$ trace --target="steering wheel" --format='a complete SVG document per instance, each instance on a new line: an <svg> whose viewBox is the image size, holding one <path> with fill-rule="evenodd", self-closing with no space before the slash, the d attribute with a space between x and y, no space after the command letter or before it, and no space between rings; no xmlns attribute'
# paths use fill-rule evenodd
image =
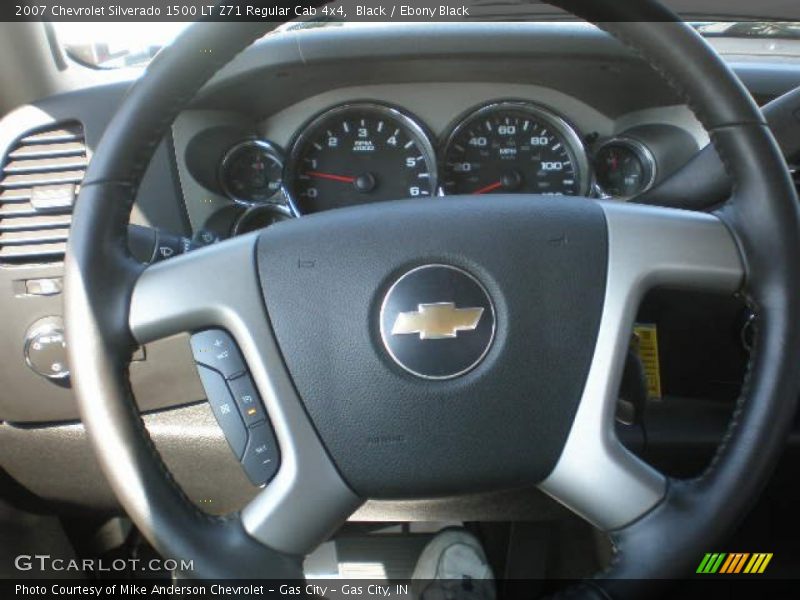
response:
<svg viewBox="0 0 800 600"><path fill-rule="evenodd" d="M175 116L213 74L271 26L259 23L205 23L192 26L155 60L131 90L97 148L77 202L66 265L65 312L75 390L85 424L105 474L127 513L155 548L165 556L194 560L193 577L302 578L301 560L368 498L420 498L538 484L541 489L611 536L615 552L610 566L592 582L610 595L634 595L647 589L646 579L680 577L744 515L769 476L788 433L800 387L800 281L795 266L800 249L797 197L785 162L757 106L730 70L694 31L653 0L555 1L551 2L601 26L639 52L684 97L707 130L734 186L730 197L713 213L634 204L526 196L405 200L333 211L283 223L144 268L128 256L125 228L144 169ZM730 428L710 467L697 479L673 480L644 463L623 447L612 431L616 396L633 321L642 294L656 285L741 293L759 315L758 332L747 376ZM126 369L135 347L164 337L211 328L226 329L240 349L274 428L281 457L277 476L240 513L214 518L196 508L174 482L148 438L130 389Z"/></svg>

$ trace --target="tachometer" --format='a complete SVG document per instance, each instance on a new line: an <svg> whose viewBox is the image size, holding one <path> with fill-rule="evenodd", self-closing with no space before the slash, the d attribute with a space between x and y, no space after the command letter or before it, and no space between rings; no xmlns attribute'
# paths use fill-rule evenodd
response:
<svg viewBox="0 0 800 600"><path fill-rule="evenodd" d="M567 122L547 109L524 102L499 102L481 107L468 115L457 124L449 135L444 154L443 192L449 194L524 193L535 194L585 195L589 188L588 160L579 136Z"/></svg>
<svg viewBox="0 0 800 600"><path fill-rule="evenodd" d="M436 188L436 167L432 146L422 127L411 117L397 109L383 105L370 103L360 103L340 106L329 110L316 118L304 129L295 142L291 154L291 191L297 210L302 214L351 205L378 201L431 196Z"/></svg>

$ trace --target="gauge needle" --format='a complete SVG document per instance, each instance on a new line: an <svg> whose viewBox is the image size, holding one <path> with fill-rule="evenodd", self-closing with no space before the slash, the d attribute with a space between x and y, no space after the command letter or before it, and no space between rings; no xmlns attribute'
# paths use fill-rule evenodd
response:
<svg viewBox="0 0 800 600"><path fill-rule="evenodd" d="M483 194L488 193L497 189L503 186L502 180L492 183L472 192L473 195Z"/></svg>
<svg viewBox="0 0 800 600"><path fill-rule="evenodd" d="M305 174L311 177L330 180L335 181L346 183L354 183L356 179L355 177L312 171L307 171Z"/></svg>

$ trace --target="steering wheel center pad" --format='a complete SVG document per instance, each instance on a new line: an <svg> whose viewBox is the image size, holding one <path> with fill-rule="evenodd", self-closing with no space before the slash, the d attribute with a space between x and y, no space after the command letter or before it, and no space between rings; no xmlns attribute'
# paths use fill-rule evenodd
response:
<svg viewBox="0 0 800 600"><path fill-rule="evenodd" d="M604 300L607 260L607 226L600 205L588 200L541 197L493 196L489 199L465 197L377 204L325 213L272 227L261 234L256 258L269 317L289 372L323 442L347 483L361 496L379 498L425 497L536 484L548 475L558 459L582 394L595 345ZM496 335L483 361L468 373L449 380L427 380L403 371L390 357L379 330L382 301L396 280L413 268L432 264L452 265L471 275L482 284L495 306ZM484 314L474 330L461 330L448 339L421 339L426 333L387 334L434 362L438 355L466 347L493 315ZM476 304L453 284L434 289L422 282L417 290L409 290L405 308L413 312L422 304L445 304L463 310Z"/></svg>

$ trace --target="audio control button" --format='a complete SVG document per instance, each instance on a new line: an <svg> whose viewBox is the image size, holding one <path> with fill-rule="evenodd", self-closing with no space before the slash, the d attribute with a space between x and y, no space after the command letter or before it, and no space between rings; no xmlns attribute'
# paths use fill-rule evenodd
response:
<svg viewBox="0 0 800 600"><path fill-rule="evenodd" d="M233 339L227 332L217 329L213 329L191 335L191 347L195 361L200 364L211 368L219 372L227 379L231 379L245 372L245 365L237 346Z"/></svg>
<svg viewBox="0 0 800 600"><path fill-rule="evenodd" d="M237 406L246 425L250 427L255 424L266 419L265 411L251 378L249 374L245 374L230 381L229 386Z"/></svg>
<svg viewBox="0 0 800 600"><path fill-rule="evenodd" d="M219 373L198 364L197 368L211 408L233 452L238 459L242 458L247 442L248 434L232 397L224 380Z"/></svg>
<svg viewBox="0 0 800 600"><path fill-rule="evenodd" d="M249 438L242 461L244 470L253 484L258 486L266 484L276 474L279 464L279 450L269 422L263 422L250 428Z"/></svg>

